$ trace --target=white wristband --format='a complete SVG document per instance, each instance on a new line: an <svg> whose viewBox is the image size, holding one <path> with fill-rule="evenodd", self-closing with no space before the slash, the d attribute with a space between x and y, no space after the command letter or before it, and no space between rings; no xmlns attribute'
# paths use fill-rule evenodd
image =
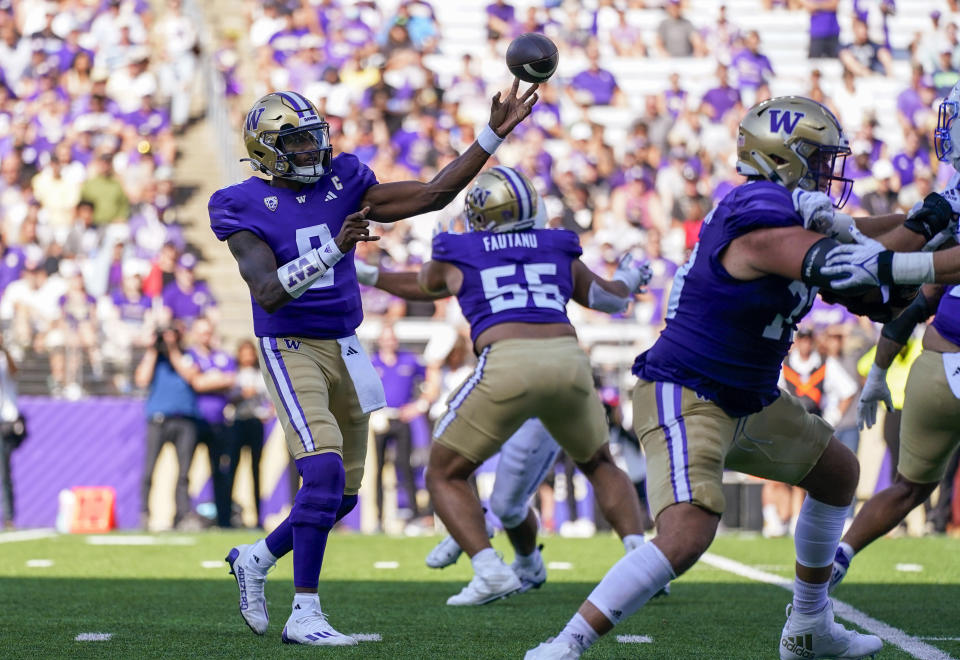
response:
<svg viewBox="0 0 960 660"><path fill-rule="evenodd" d="M332 239L320 247L305 253L278 268L277 273L278 278L285 290L294 298L299 298L315 281L321 277L342 258L343 254L335 243L335 239Z"/></svg>
<svg viewBox="0 0 960 660"><path fill-rule="evenodd" d="M477 142L487 153L492 155L503 142L505 138L502 138L496 135L492 128L487 123L477 137Z"/></svg>
<svg viewBox="0 0 960 660"><path fill-rule="evenodd" d="M912 252L910 253L894 253L891 266L893 281L898 284L912 284L933 283L935 278L933 259L933 252Z"/></svg>

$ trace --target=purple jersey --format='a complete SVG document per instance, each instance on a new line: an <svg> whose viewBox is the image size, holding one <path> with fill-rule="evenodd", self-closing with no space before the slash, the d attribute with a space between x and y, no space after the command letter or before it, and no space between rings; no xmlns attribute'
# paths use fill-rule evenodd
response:
<svg viewBox="0 0 960 660"><path fill-rule="evenodd" d="M371 361L383 384L385 393L387 407L398 408L413 401L416 397L415 383L425 378L426 371L424 365L420 363L416 355L407 351L397 351L396 360L392 365L385 364L378 353L372 356Z"/></svg>
<svg viewBox="0 0 960 660"><path fill-rule="evenodd" d="M944 338L956 345L960 345L960 286L955 285L947 288L942 296L933 320L933 325Z"/></svg>
<svg viewBox="0 0 960 660"><path fill-rule="evenodd" d="M212 229L220 241L239 231L250 231L271 247L280 266L325 243L338 234L346 216L356 211L367 189L377 183L374 173L352 154L342 153L333 159L330 174L298 191L272 186L265 180L255 177L218 191L210 198L209 209ZM320 278L299 298L291 301L270 315L252 300L255 335L259 337L277 337L296 336L325 339L343 338L352 335L362 319L361 299L351 250Z"/></svg>
<svg viewBox="0 0 960 660"><path fill-rule="evenodd" d="M471 328L471 337L474 341L487 328L507 322L538 323L569 323L565 308L573 292L572 264L582 253L577 235L571 231L555 229L536 229L531 231L498 233L488 232L473 232L462 234L439 233L433 240L433 259L455 265L463 274L463 283L457 295L461 309Z"/></svg>
<svg viewBox="0 0 960 660"><path fill-rule="evenodd" d="M234 359L227 353L221 350L215 349L208 354L192 348L187 351L188 355L199 369L201 373L216 369L224 373L236 373L236 365ZM219 392L204 392L196 395L201 417L209 423L215 424L224 423L224 409L229 401L229 393Z"/></svg>
<svg viewBox="0 0 960 660"><path fill-rule="evenodd" d="M216 306L216 301L205 282L196 280L191 291L182 291L175 279L165 286L161 293L161 298L165 307L171 310L172 318L191 321L203 315L208 308Z"/></svg>
<svg viewBox="0 0 960 660"><path fill-rule="evenodd" d="M758 411L779 397L778 382L780 366L791 345L794 326L810 307L818 290L780 276L770 274L748 282L732 278L721 265L722 254L732 240L756 229L802 226L802 219L794 210L790 192L784 187L765 181L745 183L731 191L705 219L696 245L687 262L677 271L670 297L666 327L653 347L637 357L632 373L645 380L677 383L716 403L734 418Z"/></svg>
<svg viewBox="0 0 960 660"><path fill-rule="evenodd" d="M152 304L151 298L142 294L138 300L134 300L129 297L121 290L116 290L111 294L111 300L117 309L119 316L122 321L128 322L139 325L143 323L145 319L147 311L151 308Z"/></svg>

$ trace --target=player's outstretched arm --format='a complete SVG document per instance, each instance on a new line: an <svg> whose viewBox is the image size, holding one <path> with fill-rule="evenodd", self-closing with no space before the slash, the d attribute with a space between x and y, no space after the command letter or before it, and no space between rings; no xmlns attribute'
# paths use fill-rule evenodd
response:
<svg viewBox="0 0 960 660"><path fill-rule="evenodd" d="M365 218L370 209L366 208L347 216L337 236L321 246L303 254L285 264L278 266L272 248L250 231L240 231L228 236L227 243L238 264L241 275L247 284L254 299L266 312L272 313L292 300L300 297L317 280L360 241L376 241L380 238L369 234L369 223Z"/></svg>
<svg viewBox="0 0 960 660"><path fill-rule="evenodd" d="M592 271L579 259L572 262L573 292L572 298L579 304L588 308L609 313L619 313L626 310L634 294L641 292L652 276L649 264L645 261L637 261L628 253L621 258L612 280L606 280Z"/></svg>
<svg viewBox="0 0 960 660"><path fill-rule="evenodd" d="M529 114L538 97L536 83L518 96L519 80L515 79L514 84L504 100L499 92L493 97L489 122L472 145L461 155L445 167L430 182L408 181L387 183L374 185L367 190L361 205L370 207L369 219L379 222L392 222L443 208L453 200L459 192L471 182L510 131Z"/></svg>

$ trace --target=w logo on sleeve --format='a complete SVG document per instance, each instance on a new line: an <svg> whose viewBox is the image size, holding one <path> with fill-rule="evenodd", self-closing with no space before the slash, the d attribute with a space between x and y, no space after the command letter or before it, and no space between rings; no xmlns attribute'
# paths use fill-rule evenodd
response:
<svg viewBox="0 0 960 660"><path fill-rule="evenodd" d="M771 109L769 113L770 117L770 131L776 133L783 131L787 134L792 134L798 123L800 118L804 117L806 113L793 111L785 111L778 109Z"/></svg>

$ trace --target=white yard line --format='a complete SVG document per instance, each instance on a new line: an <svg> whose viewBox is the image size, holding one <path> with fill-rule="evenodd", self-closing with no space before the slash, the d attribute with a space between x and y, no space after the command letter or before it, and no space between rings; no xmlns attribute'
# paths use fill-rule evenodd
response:
<svg viewBox="0 0 960 660"><path fill-rule="evenodd" d="M26 567L39 568L44 568L53 566L54 564L53 560L47 559L30 559L26 561Z"/></svg>
<svg viewBox="0 0 960 660"><path fill-rule="evenodd" d="M622 644L654 643L652 637L644 635L630 635L624 634L622 635L617 635L616 640Z"/></svg>
<svg viewBox="0 0 960 660"><path fill-rule="evenodd" d="M352 633L349 635L359 642L382 642L382 637L380 633Z"/></svg>
<svg viewBox="0 0 960 660"><path fill-rule="evenodd" d="M196 544L196 538L190 537L159 535L138 535L118 534L116 535L89 535L86 539L86 543L92 545L107 546L136 546L159 545L172 545L183 546Z"/></svg>
<svg viewBox="0 0 960 660"><path fill-rule="evenodd" d="M112 637L112 633L80 633L75 637L75 641L109 641Z"/></svg>
<svg viewBox="0 0 960 660"><path fill-rule="evenodd" d="M881 638L886 642L896 646L916 658L924 660L955 660L952 656L897 628L871 617L848 604L834 598L833 602L835 615ZM704 563L719 569L753 580L779 586L792 592L793 580L777 575L759 570L734 560L711 553L706 553L700 558Z"/></svg>
<svg viewBox="0 0 960 660"><path fill-rule="evenodd" d="M53 529L32 529L28 530L24 530L4 532L0 532L0 543L4 543L37 540L57 536L57 532Z"/></svg>

